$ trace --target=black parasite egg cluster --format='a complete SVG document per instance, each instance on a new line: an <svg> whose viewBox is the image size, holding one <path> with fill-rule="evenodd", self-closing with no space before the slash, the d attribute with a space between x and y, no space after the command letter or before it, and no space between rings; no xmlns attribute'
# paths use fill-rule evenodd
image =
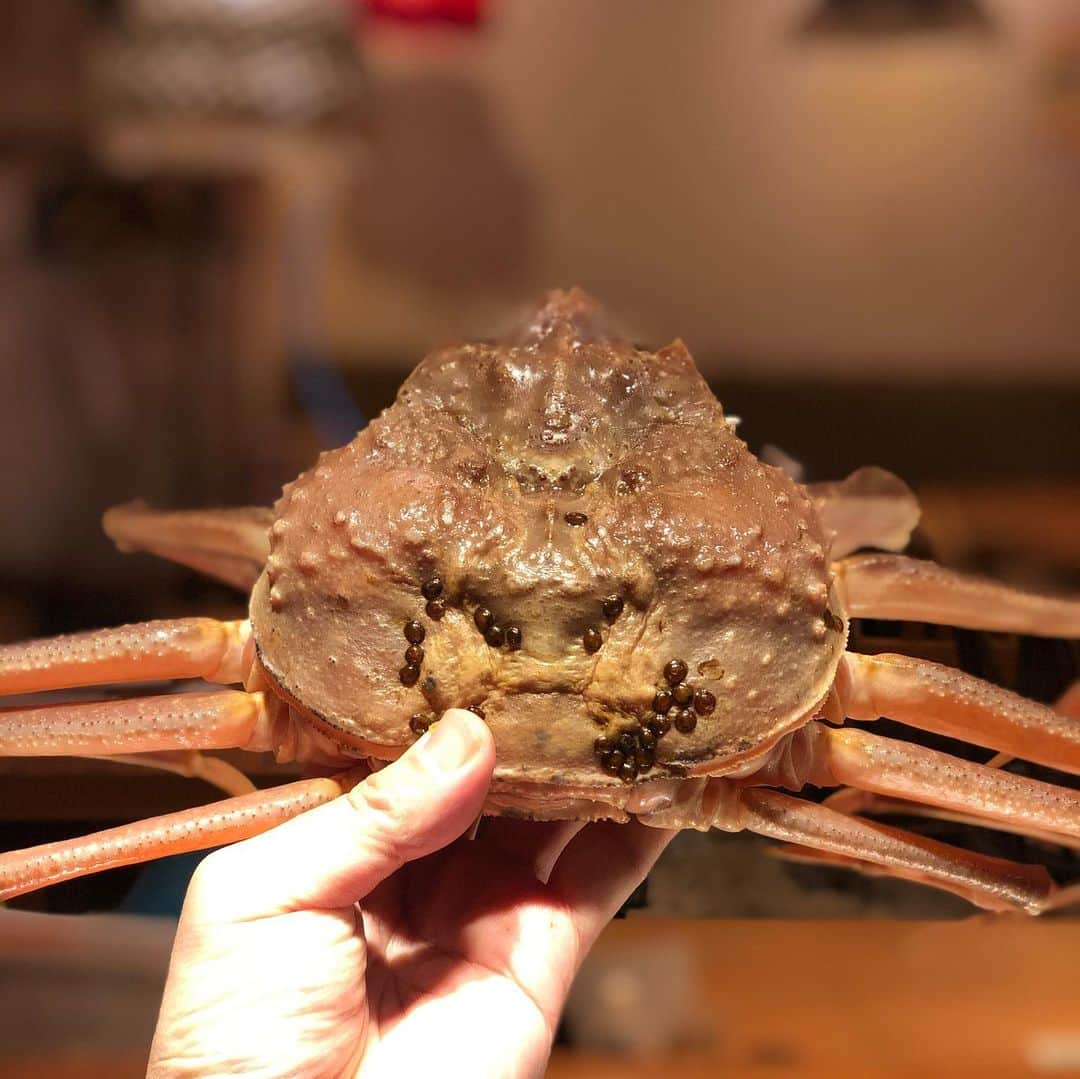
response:
<svg viewBox="0 0 1080 1079"><path fill-rule="evenodd" d="M409 687L416 685L420 678L421 668L425 653L422 644L426 636L425 626L418 619L409 619L404 626L404 635L407 642L407 647L404 654L404 664L399 671L399 679L404 686ZM426 614L436 621L442 618L445 613L446 605L442 595L444 588L441 578L435 575L424 582L421 586L421 593L426 601ZM417 734L427 729L418 718L428 714L419 712L410 719L410 726Z"/></svg>
<svg viewBox="0 0 1080 1079"><path fill-rule="evenodd" d="M663 674L666 685L657 689L651 704L651 712L645 714L639 722L621 729L617 734L601 736L594 744L594 751L603 770L629 783L651 769L655 762L655 752L658 741L670 732L673 725L679 733L690 734L696 727L698 716L710 715L716 708L715 695L702 687L695 688L686 681L688 666L683 659L672 659L664 667Z"/></svg>
<svg viewBox="0 0 1080 1079"><path fill-rule="evenodd" d="M488 645L493 648L500 648L505 645L510 651L515 651L521 648L523 636L520 627L514 624L503 626L499 624L492 611L488 607L480 606L474 610L474 623Z"/></svg>
<svg viewBox="0 0 1080 1079"><path fill-rule="evenodd" d="M616 734L601 736L594 744L594 750L603 770L629 783L649 770L655 765L655 752L658 736L653 729L640 722L623 728Z"/></svg>
<svg viewBox="0 0 1080 1079"><path fill-rule="evenodd" d="M414 713L409 722L409 726L412 732L418 735L424 734L435 720L437 715L432 711Z"/></svg>
<svg viewBox="0 0 1080 1079"><path fill-rule="evenodd" d="M606 597L602 600L601 607L605 618L610 622L614 622L622 612L624 607L624 600L617 594L613 594Z"/></svg>
<svg viewBox="0 0 1080 1079"><path fill-rule="evenodd" d="M424 582L421 588L421 592L426 602L425 610L428 616L437 622L446 614L446 602L442 595L444 588L441 578L437 575Z"/></svg>
<svg viewBox="0 0 1080 1079"><path fill-rule="evenodd" d="M423 645L426 635L425 625L417 619L410 619L404 623L403 631L407 644L404 654L404 664L398 671L400 683L406 687L413 687L420 681L422 664L425 657ZM522 629L516 624L500 626L489 608L480 606L474 610L474 622L489 646L496 648L506 647L510 651L521 649L523 638ZM444 617L448 608L444 582L440 576L435 573L420 584L420 592L425 602L425 614L436 622ZM417 735L423 734L437 717L433 711L413 713L409 721L409 727ZM436 689L436 681L429 673L421 684L421 689L428 698ZM472 708L479 714L483 715L478 708Z"/></svg>
<svg viewBox="0 0 1080 1079"><path fill-rule="evenodd" d="M404 654L405 664L399 671L399 679L404 686L414 686L419 679L421 666L424 656L424 651L422 643L426 635L425 627L417 620L413 619L406 622L404 628L404 635L408 645Z"/></svg>
<svg viewBox="0 0 1080 1079"><path fill-rule="evenodd" d="M612 594L603 598L601 602L601 610L604 618L609 624L614 622L621 614L624 608L624 600L619 594ZM590 626L583 632L582 643L587 653L594 654L602 647L604 639L599 626Z"/></svg>
<svg viewBox="0 0 1080 1079"><path fill-rule="evenodd" d="M437 714L433 710L414 713L411 717L409 723L410 730L418 736L424 734L437 719ZM466 708L484 720L485 714L479 705L471 705Z"/></svg>

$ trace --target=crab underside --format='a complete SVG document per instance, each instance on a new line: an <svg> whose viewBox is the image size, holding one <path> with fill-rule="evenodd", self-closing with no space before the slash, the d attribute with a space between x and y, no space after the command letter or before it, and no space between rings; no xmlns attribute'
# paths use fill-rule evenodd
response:
<svg viewBox="0 0 1080 1079"><path fill-rule="evenodd" d="M498 764L486 811L543 819L631 818L662 828L747 829L781 840L790 856L935 884L988 909L1045 910L1074 900L1041 868L955 848L872 819L889 811L966 821L1066 846L1080 845L1080 792L844 725L884 717L1069 773L1080 774L1080 719L943 666L898 655L862 655L846 650L848 618L862 616L1060 637L1080 637L1080 601L1027 594L900 555L919 516L911 491L888 472L864 468L843 482L802 486L748 453L679 341L653 354L609 334L596 304L578 290L551 294L515 337L439 350L420 363L385 414L286 488L276 507L168 513L133 505L109 511L105 527L123 549L151 550L251 592L250 618L236 623L194 618L149 623L0 647L0 695L29 694L78 686L192 677L237 688L87 703L8 708L0 720L0 755L106 755L208 779L231 796L224 801L77 839L0 855L0 899L109 867L212 846L254 834L334 797L366 771L398 756L448 707L467 707L484 717L495 738ZM258 792L238 770L204 751L226 748L268 751L340 774ZM794 796L807 785L839 788L823 804Z"/></svg>

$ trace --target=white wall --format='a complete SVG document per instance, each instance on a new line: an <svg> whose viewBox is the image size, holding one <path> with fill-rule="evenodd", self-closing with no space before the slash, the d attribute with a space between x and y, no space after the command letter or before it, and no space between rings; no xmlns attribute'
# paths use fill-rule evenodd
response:
<svg viewBox="0 0 1080 1079"><path fill-rule="evenodd" d="M957 33L878 42L809 40L794 31L811 4L798 0L678 0L498 0L488 32L463 38L384 33L369 41L373 68L387 123L373 147L370 169L378 176L382 140L393 142L394 97L416 79L435 75L467 85L489 113L483 122L510 179L524 189L529 222L515 274L456 281L411 267L407 250L390 263L367 252L363 226L341 236L326 314L334 347L347 354L417 353L426 343L548 284L582 283L625 314L640 335L658 339L681 334L700 357L722 357L725 369L1038 378L1080 377L1080 139L1070 144L1056 124L1060 111L1045 89L1045 61L1069 28L1080 41L1080 1L997 0L986 4L998 31L986 36ZM460 214L481 243L485 220L507 220L470 202L469 155L452 152L457 109L440 118L436 96L430 136L445 147L427 162L399 154L394 167L423 177L443 216ZM395 184L384 174L375 188L392 221ZM449 233L443 258L450 267L463 240ZM483 189L492 208L499 193Z"/></svg>

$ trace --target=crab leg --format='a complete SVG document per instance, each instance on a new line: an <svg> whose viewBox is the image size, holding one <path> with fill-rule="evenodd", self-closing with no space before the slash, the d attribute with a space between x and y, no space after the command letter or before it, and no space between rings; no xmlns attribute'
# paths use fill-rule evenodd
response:
<svg viewBox="0 0 1080 1079"><path fill-rule="evenodd" d="M91 755L87 759L105 761L164 771L187 778L198 778L231 796L249 793L256 789L254 783L240 770L226 761L195 750L176 750L137 754L127 754Z"/></svg>
<svg viewBox="0 0 1080 1079"><path fill-rule="evenodd" d="M104 530L120 549L126 551L145 551L192 568L244 591L249 591L262 570L269 551L268 531L273 520L272 510L261 507L252 507L183 511L162 511L152 509L141 503L131 503L108 509L103 520Z"/></svg>
<svg viewBox="0 0 1080 1079"><path fill-rule="evenodd" d="M1019 825L1004 821L989 821L971 814L947 810L901 799L879 795L852 787L844 787L828 797L823 804L832 809L850 816L881 816L898 815L951 822L995 830L1038 840L1080 852L1080 840L1036 828L1030 825Z"/></svg>
<svg viewBox="0 0 1080 1079"><path fill-rule="evenodd" d="M1056 706L1058 711L1064 714L1080 719L1080 680L1072 684L1065 692L1059 700Z"/></svg>
<svg viewBox="0 0 1080 1079"><path fill-rule="evenodd" d="M844 714L855 720L876 720L883 715L913 727L946 735L1075 774L1080 774L1080 720L952 668L898 654L863 655L846 652L839 670L836 684Z"/></svg>
<svg viewBox="0 0 1080 1079"><path fill-rule="evenodd" d="M840 558L861 547L873 547L889 550L900 550L906 546L920 517L920 508L912 491L900 478L885 470L873 466L859 469L841 481L807 485L807 489L815 503L822 523L832 538L832 557Z"/></svg>
<svg viewBox="0 0 1080 1079"><path fill-rule="evenodd" d="M248 621L220 622L206 617L155 621L0 646L0 695L18 694L88 685L181 678L200 678L221 683L242 682L246 673L245 652L251 635Z"/></svg>
<svg viewBox="0 0 1080 1079"><path fill-rule="evenodd" d="M1045 909L1056 889L1044 867L1011 862L957 848L879 823L845 815L827 807L770 790L747 789L740 792L736 826L798 846L793 855L863 869L932 885L962 897L984 909L1003 911L1021 909L1033 914Z"/></svg>
<svg viewBox="0 0 1080 1079"><path fill-rule="evenodd" d="M243 748L258 751L270 748L272 719L264 694L227 690L204 693L188 693L107 701L52 705L0 711L0 756L107 756L113 753L123 755L185 749Z"/></svg>
<svg viewBox="0 0 1080 1079"><path fill-rule="evenodd" d="M786 861L854 870L871 877L893 877L931 886L956 894L977 906L987 907L986 902L981 902L977 894L966 888L953 887L949 883L933 879L919 873L899 868L888 868L871 862L824 851L796 844L782 844L769 848L769 854ZM1039 914L1066 909L1080 903L1080 885L1073 884L1065 886L1054 885L1049 893L1033 907L1026 908L1028 913ZM1022 864L1006 862L1007 866Z"/></svg>
<svg viewBox="0 0 1080 1079"><path fill-rule="evenodd" d="M820 786L847 785L872 792L923 803L990 821L1000 821L1019 828L1030 827L1038 832L1080 838L1080 792L962 760L925 747L894 741L852 728L831 728L818 724L811 745L811 759L805 765L807 782ZM754 783L771 782L764 771L750 780Z"/></svg>
<svg viewBox="0 0 1080 1079"><path fill-rule="evenodd" d="M900 879L927 886L956 895L977 907L994 912L1011 912L1019 909L1028 914L1037 915L1064 905L1061 900L1073 898L1051 880L1044 893L1035 881L1035 894L1029 901L1014 905L1001 902L998 889L993 889L988 895L983 886L975 886L963 879L957 879L955 873L936 874L918 866L885 864L794 843L783 843L767 848L767 854L787 862L852 870L869 877ZM1000 862L1006 866L1037 870L1041 867L990 858L944 844L938 844L946 851L962 854L964 864L972 857L979 862ZM898 834L903 836L914 835L897 829Z"/></svg>
<svg viewBox="0 0 1080 1079"><path fill-rule="evenodd" d="M850 616L930 622L978 629L1067 638L1080 637L1080 600L1050 597L1026 593L992 581L967 576L929 562L892 554L864 554L843 559L833 564L834 580L845 610Z"/></svg>
<svg viewBox="0 0 1080 1079"><path fill-rule="evenodd" d="M305 780L106 830L88 836L0 854L0 901L61 881L121 866L231 843L258 834L342 794L349 784L326 778Z"/></svg>

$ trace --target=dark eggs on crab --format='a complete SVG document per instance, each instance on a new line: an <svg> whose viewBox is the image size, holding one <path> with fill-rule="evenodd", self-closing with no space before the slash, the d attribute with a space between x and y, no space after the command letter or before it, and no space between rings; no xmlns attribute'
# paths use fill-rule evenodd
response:
<svg viewBox="0 0 1080 1079"><path fill-rule="evenodd" d="M253 594L251 615L260 658L270 676L337 741L377 757L392 758L415 738L424 718L452 706L480 706L497 742L497 780L588 790L733 769L803 723L827 695L845 642L839 604L830 601L827 541L809 498L785 474L758 461L741 442L680 341L651 353L610 334L593 300L576 290L553 293L517 335L498 343L468 344L433 352L407 378L394 404L348 445L330 452L286 489L276 509L268 565ZM631 728L649 732L631 748L610 748L600 763L596 741Z"/></svg>

